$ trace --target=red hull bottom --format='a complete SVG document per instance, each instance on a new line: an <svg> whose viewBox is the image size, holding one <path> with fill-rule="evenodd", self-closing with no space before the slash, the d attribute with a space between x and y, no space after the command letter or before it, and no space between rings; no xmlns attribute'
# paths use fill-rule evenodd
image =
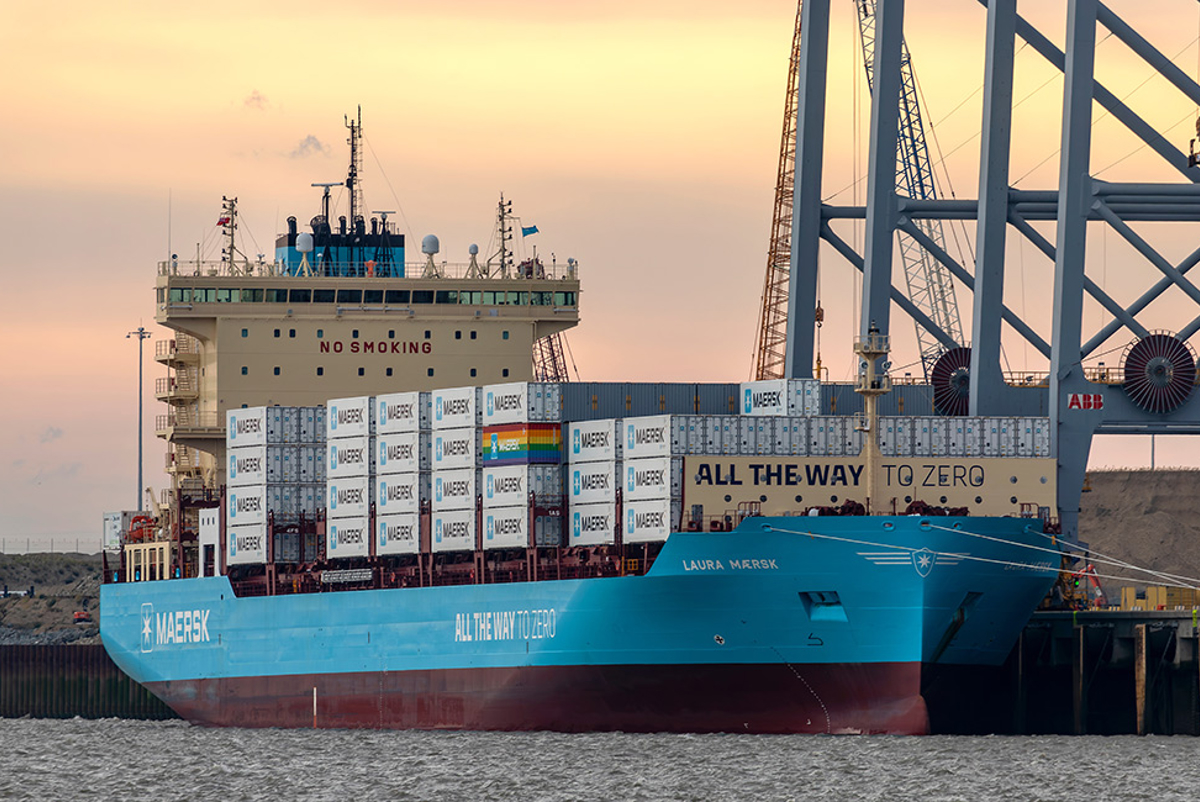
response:
<svg viewBox="0 0 1200 802"><path fill-rule="evenodd" d="M437 670L329 675L298 675L155 682L146 686L187 720L203 725L244 727L591 731L660 732L837 733L927 734L930 720L920 691L921 663L884 663L880 664L778 665L573 666Z"/></svg>

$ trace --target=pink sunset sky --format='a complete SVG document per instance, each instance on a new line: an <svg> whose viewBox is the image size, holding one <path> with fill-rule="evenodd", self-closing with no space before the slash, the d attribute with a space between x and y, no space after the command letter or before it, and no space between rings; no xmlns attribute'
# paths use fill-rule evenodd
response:
<svg viewBox="0 0 1200 802"><path fill-rule="evenodd" d="M0 212L7 235L1 321L4 430L0 436L0 536L4 549L98 547L101 513L135 505L137 344L124 335L144 324L161 340L170 334L154 325L154 265L173 251L190 259L203 241L209 258L222 195L239 197L245 251L268 253L289 214L305 221L319 210L314 182L343 179L348 158L343 117L361 104L367 144L363 177L367 209L398 209L414 261L422 235L437 233L446 259L463 262L471 242L486 250L500 191L540 233L523 244L582 265L581 325L568 337L583 380L739 381L748 377L764 275L795 3L788 0L561 3L542 0L312 4L302 1L221 7L143 2L8 4L0 36L5 98L0 130ZM985 10L975 0L909 0L906 34L940 159L959 198L976 196ZM825 196L833 203L863 202L869 111L852 3L837 0L832 21ZM1055 187L1063 80L1032 48L1017 53L1012 180L1023 189ZM1097 55L1099 79L1185 151L1197 110L1101 27ZM1187 0L1112 0L1111 6L1192 76L1197 71L1198 6ZM857 284L852 269L831 251L822 255L823 359L835 381L850 378ZM1092 172L1108 180L1175 181L1176 177L1115 121L1096 108ZM1052 266L1010 229L1006 302L1049 340ZM1159 274L1098 225L1089 237L1089 274L1121 302L1135 299ZM145 482L165 487L162 444L153 437L153 379L164 374L146 343ZM1145 438L1105 438L1093 446L1092 465L1147 465L1150 445ZM1168 258L1179 260L1200 240L1195 224L1139 228ZM1197 314L1172 291L1141 316L1149 328L1178 330ZM1019 9L1061 45L1066 2L1026 2ZM914 362L915 338L908 320L893 308L894 364ZM1158 464L1197 465L1193 440L1159 438ZM1005 355L1013 370L1044 370L1044 361L1007 331ZM1122 331L1105 345L1107 365L1116 366L1130 335ZM1084 338L1102 323L1099 308L1087 302ZM969 328L970 294L960 287L959 304ZM861 244L862 227L845 226L842 235Z"/></svg>

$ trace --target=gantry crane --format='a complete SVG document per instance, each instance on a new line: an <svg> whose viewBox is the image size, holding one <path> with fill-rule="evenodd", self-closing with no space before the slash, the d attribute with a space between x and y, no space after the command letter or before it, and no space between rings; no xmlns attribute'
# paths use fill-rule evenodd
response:
<svg viewBox="0 0 1200 802"><path fill-rule="evenodd" d="M789 72L770 246L759 329L756 338L753 377L757 379L781 378L784 374L795 162L795 132L803 0L799 1L797 10ZM897 189L910 197L926 200L936 199L937 192L922 121L915 78L906 45L902 45L901 68L902 84L899 133L897 144ZM909 300L961 346L964 338L953 282L944 267L914 240L902 232L899 243ZM859 22L868 87L873 87L875 9L877 0L854 0ZM918 323L915 330L925 375L930 376L936 363L945 351L944 347ZM940 220L919 220L915 224L944 251L945 240ZM818 308L814 312L818 325L822 312Z"/></svg>

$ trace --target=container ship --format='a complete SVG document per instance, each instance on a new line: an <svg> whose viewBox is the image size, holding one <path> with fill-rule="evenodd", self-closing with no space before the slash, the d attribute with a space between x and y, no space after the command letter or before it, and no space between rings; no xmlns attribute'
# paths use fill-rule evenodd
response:
<svg viewBox="0 0 1200 802"><path fill-rule="evenodd" d="M218 726L343 727L515 730L917 734L930 731L932 677L1003 663L1030 613L1058 576L1061 559L1050 519L1056 475L1047 418L937 417L927 386L896 384L874 368L888 352L888 337L872 332L854 345L867 368L853 384L782 380L720 384L566 382L561 334L578 322L579 265L515 259L504 244L512 219L509 201L498 206L500 254L455 268L437 260L437 238L425 237L422 263L405 264L403 238L386 218L365 222L356 207L333 227L327 187L321 211L304 231L291 219L270 264L236 260L236 203L227 199L220 219L231 237L221 263L159 264L157 320L175 333L155 349L168 374L155 389L171 411L157 420L173 484L148 514L106 513L105 583L101 591L101 634L113 661L191 722ZM349 186L354 190L358 123L352 123Z"/></svg>

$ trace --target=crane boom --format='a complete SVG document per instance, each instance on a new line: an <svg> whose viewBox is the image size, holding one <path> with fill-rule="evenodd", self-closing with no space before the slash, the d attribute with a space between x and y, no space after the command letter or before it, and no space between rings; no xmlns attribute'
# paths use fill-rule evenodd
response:
<svg viewBox="0 0 1200 802"><path fill-rule="evenodd" d="M783 120L783 127L771 233L759 326L757 330L752 378L758 380L784 377L786 350L786 334L791 252L791 230L794 191L796 104L798 88L801 29L801 13L803 0L798 0Z"/></svg>
<svg viewBox="0 0 1200 802"><path fill-rule="evenodd" d="M936 199L937 193L919 103L915 77L906 43L901 42L901 89L897 151L897 190L915 199ZM906 234L900 232L899 241L909 300L958 343L963 344L962 326L953 282L945 268L918 243ZM873 87L876 0L856 0L868 87ZM945 348L917 322L916 333L926 377ZM913 221L932 241L945 251L945 239L940 219Z"/></svg>

